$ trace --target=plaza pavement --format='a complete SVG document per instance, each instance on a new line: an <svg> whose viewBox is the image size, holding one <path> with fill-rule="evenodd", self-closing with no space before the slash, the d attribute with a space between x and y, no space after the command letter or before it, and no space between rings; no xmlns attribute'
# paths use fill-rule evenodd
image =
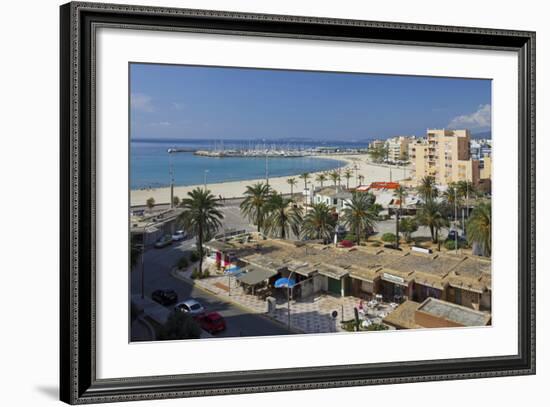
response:
<svg viewBox="0 0 550 407"><path fill-rule="evenodd" d="M316 333L345 332L341 327L340 321L354 319L354 309L358 304L360 299L351 296L341 297L335 297L325 294L319 296L296 300L292 300L290 304L290 330L296 333ZM237 285L233 278L221 275L214 275L206 278L191 280L191 268L185 271L174 269L172 273L174 277L191 281L199 287L225 300L233 303L253 313L266 316L288 327L288 305L286 301L277 301L275 312L268 314L266 301L246 293ZM368 317L381 319L388 312L389 306L380 310L368 309ZM333 310L338 312L336 320L332 316ZM231 280L231 287L228 286Z"/></svg>

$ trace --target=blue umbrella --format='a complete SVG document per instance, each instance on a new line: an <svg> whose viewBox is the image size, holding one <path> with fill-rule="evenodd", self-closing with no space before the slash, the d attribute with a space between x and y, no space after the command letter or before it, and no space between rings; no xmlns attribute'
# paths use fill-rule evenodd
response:
<svg viewBox="0 0 550 407"><path fill-rule="evenodd" d="M232 266L224 270L224 274L230 274L235 275L240 274L242 269L239 267L235 265Z"/></svg>
<svg viewBox="0 0 550 407"><path fill-rule="evenodd" d="M294 279L282 278L277 279L274 284L275 288L280 288L285 287L292 288L296 283Z"/></svg>

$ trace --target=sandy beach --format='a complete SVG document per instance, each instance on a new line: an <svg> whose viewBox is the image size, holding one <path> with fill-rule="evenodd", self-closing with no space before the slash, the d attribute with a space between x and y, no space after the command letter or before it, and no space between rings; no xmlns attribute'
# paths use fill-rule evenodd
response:
<svg viewBox="0 0 550 407"><path fill-rule="evenodd" d="M362 175L364 178L362 185L377 181L398 181L409 177L409 169L404 167L390 167L386 165L372 163L366 154L360 155L337 155L331 156L327 155L319 156L321 158L332 158L344 161L348 164L341 168L342 173L347 168L353 169L357 164L357 176ZM206 187L216 196L220 196L227 199L241 197L247 186L259 182L265 182L265 179L256 179L254 180L247 180L217 183L209 183ZM130 194L130 203L131 207L145 205L147 199L153 196L156 204L165 204L170 202L170 187L161 187L163 188L132 190ZM285 194L290 193L290 185L286 182L289 178L293 177L297 179L298 183L294 188L294 192L302 191L304 186L303 180L298 178L298 174L291 176L275 177L269 179L269 184L277 191ZM202 183L201 185L178 186L174 187L174 196L185 197L187 193L198 186L203 187ZM311 177L308 181L309 186L313 185L317 186L321 185L315 180L317 173L311 173ZM355 170L353 170L353 176L349 181L350 187L357 186L357 181L355 175ZM323 185L326 186L333 185L332 180L326 180ZM341 184L345 186L347 182L342 175Z"/></svg>

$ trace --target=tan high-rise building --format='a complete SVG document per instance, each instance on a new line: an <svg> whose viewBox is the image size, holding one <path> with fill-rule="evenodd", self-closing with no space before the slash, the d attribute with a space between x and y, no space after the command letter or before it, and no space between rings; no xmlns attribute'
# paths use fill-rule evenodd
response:
<svg viewBox="0 0 550 407"><path fill-rule="evenodd" d="M409 157L413 165L414 173L414 178L417 182L425 176L433 176L437 184L444 185L463 180L470 181L475 184L478 184L480 178L479 161L471 159L470 154L470 132L465 130L429 129L427 133L426 139L421 141L417 141L409 145Z"/></svg>
<svg viewBox="0 0 550 407"><path fill-rule="evenodd" d="M401 136L386 139L386 146L388 149L388 159L392 161L398 161L405 160L408 155L408 150L410 142L415 139L411 137Z"/></svg>

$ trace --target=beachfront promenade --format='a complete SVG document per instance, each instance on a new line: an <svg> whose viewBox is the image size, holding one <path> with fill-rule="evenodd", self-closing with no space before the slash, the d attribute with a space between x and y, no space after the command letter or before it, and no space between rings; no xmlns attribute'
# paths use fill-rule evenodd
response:
<svg viewBox="0 0 550 407"><path fill-rule="evenodd" d="M363 176L363 185L379 181L398 181L409 177L411 171L405 167L389 166L385 164L376 164L371 162L366 153L361 155L338 155L333 158L347 162L346 166L340 169L341 173L347 169L352 170L353 177L349 181L350 187L357 185L358 176ZM265 182L265 179L246 180L218 183L208 183L207 187L214 196L220 196L227 199L241 197L247 186L259 182ZM136 206L145 205L147 199L154 197L156 204L170 203L170 187L149 189L132 190L130 196L130 206ZM272 188L281 193L290 193L290 186L287 182L288 178L295 177L299 183L294 187L294 192L302 192L304 185L303 180L297 178L300 174L289 176L269 178L269 183ZM190 186L175 186L174 191L174 196L185 197L193 188L205 186L202 184ZM320 186L315 178L318 173L310 173L311 177L308 183L310 185ZM324 181L325 186L332 185L332 181ZM342 175L341 184L346 186L346 181ZM323 159L332 157L323 155Z"/></svg>

